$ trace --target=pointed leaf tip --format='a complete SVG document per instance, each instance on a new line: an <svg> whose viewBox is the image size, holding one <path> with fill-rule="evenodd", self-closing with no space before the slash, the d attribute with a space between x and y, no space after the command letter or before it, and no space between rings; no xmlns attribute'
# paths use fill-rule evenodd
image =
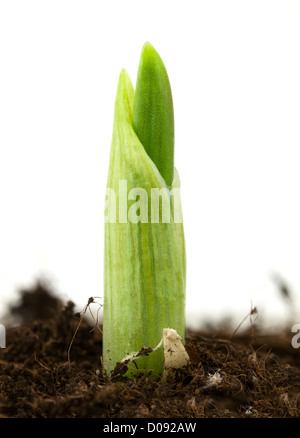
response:
<svg viewBox="0 0 300 438"><path fill-rule="evenodd" d="M153 46L147 41L142 48L133 105L133 127L140 140L149 156L155 164L168 185L172 185L174 172L174 118L172 94L168 75L166 69L160 56Z"/></svg>
<svg viewBox="0 0 300 438"><path fill-rule="evenodd" d="M132 109L133 103L134 89L130 78L126 70L122 69L120 73L115 104L115 123L119 124L121 120L131 123L132 119Z"/></svg>

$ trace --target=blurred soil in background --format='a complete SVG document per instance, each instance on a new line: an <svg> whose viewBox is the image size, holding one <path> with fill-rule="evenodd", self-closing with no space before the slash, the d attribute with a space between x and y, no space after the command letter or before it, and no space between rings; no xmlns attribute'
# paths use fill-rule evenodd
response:
<svg viewBox="0 0 300 438"><path fill-rule="evenodd" d="M75 313L73 302L62 303L48 286L39 281L32 289L20 291L20 303L12 306L10 310L18 324L7 329L7 349L0 349L0 417L45 417L166 418L225 417L294 417L300 416L300 350L292 347L291 342L293 334L289 331L274 334L260 332L253 323L246 331L241 326L236 333L216 332L212 328L198 332L187 331L186 346L192 363L179 374L173 382L168 383L145 377L128 380L119 372L111 380L102 372L101 363L102 340L101 329L97 323L98 307L91 298L81 313ZM93 305L93 318L86 319Z"/></svg>

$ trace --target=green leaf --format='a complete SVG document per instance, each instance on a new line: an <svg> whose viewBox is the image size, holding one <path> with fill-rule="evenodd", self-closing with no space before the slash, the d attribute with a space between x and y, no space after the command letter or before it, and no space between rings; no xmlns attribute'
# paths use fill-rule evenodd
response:
<svg viewBox="0 0 300 438"><path fill-rule="evenodd" d="M173 181L174 169L174 118L172 94L169 80L167 72L162 60L157 52L150 43L146 43L142 50L137 78L133 109L133 127L137 135L149 156L155 164L167 185L171 186Z"/></svg>

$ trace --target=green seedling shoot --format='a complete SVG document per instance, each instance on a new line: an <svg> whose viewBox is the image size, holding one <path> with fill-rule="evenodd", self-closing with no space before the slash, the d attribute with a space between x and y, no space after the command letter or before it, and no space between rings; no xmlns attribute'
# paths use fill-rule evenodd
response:
<svg viewBox="0 0 300 438"><path fill-rule="evenodd" d="M127 71L121 70L115 103L114 120L107 188L105 226L105 241L103 343L103 361L105 370L109 374L124 357L139 351L145 346L155 348L162 338L163 329L168 328L175 330L184 341L185 329L185 294L186 272L185 247L180 200L178 196L180 184L177 170L174 167L174 118L171 88L165 67L158 52L147 42L142 49L135 92ZM157 376L162 373L164 361L163 349L159 348L151 354L139 357L129 368L127 375L132 376L142 373Z"/></svg>

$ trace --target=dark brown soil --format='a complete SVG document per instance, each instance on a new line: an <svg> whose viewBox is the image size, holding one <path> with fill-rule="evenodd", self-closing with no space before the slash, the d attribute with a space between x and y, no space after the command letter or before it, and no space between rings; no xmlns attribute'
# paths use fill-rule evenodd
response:
<svg viewBox="0 0 300 438"><path fill-rule="evenodd" d="M276 335L264 335L253 327L247 332L233 336L208 332L199 333L187 332L186 347L191 359L191 365L180 373L173 383L164 383L160 380L142 377L128 380L119 373L110 381L101 371L101 335L99 328L81 319L83 313L74 316L74 305L70 302L64 305L54 297L40 283L31 291L23 291L20 306L14 306L14 314L21 321L19 325L7 329L7 349L0 349L0 417L48 417L147 418L248 417L300 417L300 350L291 347L291 333ZM45 313L38 311L41 306L49 310Z"/></svg>

